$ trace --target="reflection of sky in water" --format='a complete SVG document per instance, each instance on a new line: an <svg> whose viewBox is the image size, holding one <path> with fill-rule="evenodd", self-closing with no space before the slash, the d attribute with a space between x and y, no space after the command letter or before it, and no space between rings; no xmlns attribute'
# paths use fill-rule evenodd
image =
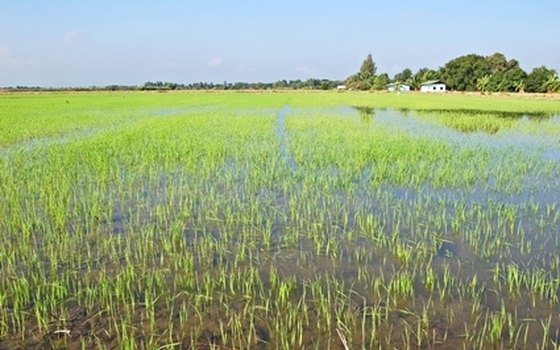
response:
<svg viewBox="0 0 560 350"><path fill-rule="evenodd" d="M560 123L560 114L558 115L552 116L550 119L551 122L554 123Z"/></svg>
<svg viewBox="0 0 560 350"><path fill-rule="evenodd" d="M278 112L276 124L276 134L279 140L280 144L280 154L281 158L285 161L290 171L295 171L297 168L297 164L290 151L288 143L288 134L285 125L285 117L289 114L291 110L289 106L285 106Z"/></svg>
<svg viewBox="0 0 560 350"><path fill-rule="evenodd" d="M451 205L458 202L473 205L488 203L499 203L516 206L531 203L540 205L541 209L558 201L560 197L560 170L558 166L560 162L560 145L558 136L544 132L547 124L560 122L560 115L541 119L525 117L521 117L509 128L504 128L493 134L482 132L462 132L429 119L420 117L413 111L402 112L394 109L358 110L348 106L342 106L328 109L310 108L294 108L289 115L313 117L313 115L347 117L359 117L366 121L363 114L371 112L371 126L385 129L390 132L403 133L420 137L440 140L449 143L459 151L466 148L480 148L489 150L490 160L487 166L491 177L487 180L480 179L475 185L467 188L457 188L435 187L426 183L418 188L385 183L378 190L391 195L395 200L412 201L419 200L424 201L432 199L440 200ZM502 183L498 185L494 175L508 169L510 162L526 161L537 166L514 180L520 180L517 186L511 187ZM360 183L361 195L368 197L372 189L368 187L368 180L373 169L364 169ZM553 170L548 172L542 172L547 162ZM529 124L532 128L531 133L523 131ZM539 128L543 128L543 132L539 133Z"/></svg>
<svg viewBox="0 0 560 350"><path fill-rule="evenodd" d="M560 123L560 114L541 119L534 119L526 116L520 117L511 128L504 128L493 134L482 132L463 132L428 119L424 119L416 116L414 111L401 111L393 109L373 109L371 121L374 125L391 131L400 132L427 138L433 138L445 141L459 148L471 148L482 147L498 151L512 151L521 152L529 156L540 157L544 160L560 162L560 136L544 133L528 133L523 131L524 124L553 123ZM292 108L290 115L314 116L312 115L363 117L364 111L350 106L340 106L332 108Z"/></svg>
<svg viewBox="0 0 560 350"><path fill-rule="evenodd" d="M414 112L410 112L405 115L395 110L379 110L375 112L375 124L395 130L400 130L410 134L428 137L432 137L450 142L458 146L476 147L480 146L494 148L513 149L536 155L544 153L554 153L554 148L558 153L560 150L560 145L557 138L547 135L535 135L524 133L515 128L507 129L503 129L494 134L490 134L483 132L472 132L466 133L432 122L414 116ZM533 123L529 119L523 118L517 123ZM560 118L556 116L552 118Z"/></svg>
<svg viewBox="0 0 560 350"><path fill-rule="evenodd" d="M536 119L525 116L519 118L512 128L499 130L495 135L484 132L463 132L427 119L416 117L414 110L401 111L393 109L373 109L372 121L374 125L398 132L404 132L408 134L429 138L434 138L448 142L459 147L488 147L492 149L507 149L524 152L529 155L538 156L542 155L545 160L553 160L560 161L560 138L546 133L538 134L530 134L522 131L525 124L534 123L560 123L560 114L540 119ZM356 107L346 106L340 106L332 108L292 108L292 115L352 116L362 115L364 111L358 111Z"/></svg>
<svg viewBox="0 0 560 350"><path fill-rule="evenodd" d="M546 134L529 134L522 131L524 123L540 123L523 117L510 129L503 129L494 134L490 134L482 132L471 132L467 133L417 117L412 112L406 115L394 110L376 111L375 124L386 127L390 130L403 131L410 134L424 137L432 137L449 142L459 148L472 147L482 147L491 150L491 160L489 164L491 173L498 173L501 164L513 161L511 151L520 152L529 157L536 157L536 161L560 161L560 145L557 138ZM393 193L396 198L410 198L435 196L450 203L457 202L463 202L472 204L494 202L506 204L519 205L530 203L537 203L542 206L557 203L560 197L560 183L556 175L545 176L537 169L523 176L522 187L514 191L501 191L492 184L480 182L470 189L431 188L427 185L418 190L402 188L394 189ZM556 115L553 122L557 122L560 118Z"/></svg>
<svg viewBox="0 0 560 350"><path fill-rule="evenodd" d="M560 148L557 147L556 149L549 149L544 151L543 154L543 159L547 160L551 160L555 161L560 162Z"/></svg>

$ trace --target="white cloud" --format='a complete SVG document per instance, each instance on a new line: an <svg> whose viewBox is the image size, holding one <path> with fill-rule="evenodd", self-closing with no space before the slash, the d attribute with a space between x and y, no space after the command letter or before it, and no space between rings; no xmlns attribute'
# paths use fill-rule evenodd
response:
<svg viewBox="0 0 560 350"><path fill-rule="evenodd" d="M212 59L208 62L209 65L214 67L221 66L223 62L223 59L220 57L216 57Z"/></svg>
<svg viewBox="0 0 560 350"><path fill-rule="evenodd" d="M23 59L18 57L12 52L8 46L0 46L0 65L12 69L16 69L26 67L32 65L34 61L27 59Z"/></svg>
<svg viewBox="0 0 560 350"><path fill-rule="evenodd" d="M69 46L82 42L87 41L89 37L86 33L80 31L73 30L66 32L63 36L62 41L65 45Z"/></svg>

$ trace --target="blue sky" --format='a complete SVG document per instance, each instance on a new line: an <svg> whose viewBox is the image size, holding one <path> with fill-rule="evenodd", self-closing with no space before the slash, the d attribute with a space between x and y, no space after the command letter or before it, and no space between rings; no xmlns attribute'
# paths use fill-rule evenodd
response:
<svg viewBox="0 0 560 350"><path fill-rule="evenodd" d="M437 69L451 59L469 53L488 55L498 51L518 60L526 72L541 64L560 71L560 0L475 0L465 1L443 0L401 0L397 1L333 0L235 1L121 0L0 0L0 86L30 85L51 86L80 86L122 84L140 84L152 80L181 82L266 81L315 78L343 79L356 72L366 55L371 53L379 71L393 75L406 67L415 71L422 67Z"/></svg>

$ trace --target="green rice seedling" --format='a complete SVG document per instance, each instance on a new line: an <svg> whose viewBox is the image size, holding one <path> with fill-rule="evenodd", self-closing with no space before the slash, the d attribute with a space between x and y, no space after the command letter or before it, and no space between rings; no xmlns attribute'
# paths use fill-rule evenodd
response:
<svg viewBox="0 0 560 350"><path fill-rule="evenodd" d="M308 93L249 94L194 93L151 93L0 95L0 211L5 219L0 222L0 267L0 348L44 346L83 348L91 339L97 348L260 348L342 348L345 342L351 348L413 348L417 346L471 348L545 347L553 345L560 261L557 256L559 215L557 209L560 167L554 155L558 150L555 119L503 117L504 113L558 112L558 101L506 97L444 96ZM350 106L369 106L376 114L366 122ZM456 255L437 254L442 241L454 243ZM461 111L464 105L471 105L474 111ZM62 331L55 341L50 335Z"/></svg>

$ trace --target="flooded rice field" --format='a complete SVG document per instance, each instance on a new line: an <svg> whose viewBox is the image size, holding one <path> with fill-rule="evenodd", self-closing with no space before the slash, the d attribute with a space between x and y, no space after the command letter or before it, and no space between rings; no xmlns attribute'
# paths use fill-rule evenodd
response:
<svg viewBox="0 0 560 350"><path fill-rule="evenodd" d="M97 119L88 124L62 125L59 130L6 137L0 150L0 240L0 349L60 348L131 349L551 349L560 345L560 117L554 113L432 109L409 109L291 104L287 101L270 105L214 104L203 101L190 105L120 106L96 110Z"/></svg>

